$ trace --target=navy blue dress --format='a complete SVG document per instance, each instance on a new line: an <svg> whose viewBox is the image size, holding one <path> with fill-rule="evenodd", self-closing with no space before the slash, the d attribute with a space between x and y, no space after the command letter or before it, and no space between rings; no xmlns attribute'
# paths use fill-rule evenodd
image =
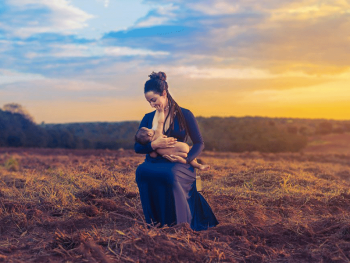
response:
<svg viewBox="0 0 350 263"><path fill-rule="evenodd" d="M143 145L136 142L134 148L136 153L147 154L144 162L137 167L136 172L136 181L139 189L142 206L146 222L150 224L156 224L160 223L160 227L166 225L171 226L176 224L185 222L189 223L193 230L204 230L217 225L218 222L209 205L201 194L197 192L196 185L196 171L190 164L173 163L159 155L155 158L150 157L149 153L153 151L150 143ZM204 147L204 143L198 127L197 122L191 111L181 108L187 124L189 135L194 145L189 152L186 159L188 163L195 159L200 154ZM177 140L183 142L186 134L185 130L180 131L177 115L174 119L174 130L165 132L167 136L177 138ZM144 127L151 129L154 115L156 110L145 115L140 124L139 128Z"/></svg>

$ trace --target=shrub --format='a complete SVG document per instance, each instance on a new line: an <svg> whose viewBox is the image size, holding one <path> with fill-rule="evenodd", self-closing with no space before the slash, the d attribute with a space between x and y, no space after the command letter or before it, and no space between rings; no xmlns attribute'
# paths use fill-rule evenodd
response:
<svg viewBox="0 0 350 263"><path fill-rule="evenodd" d="M4 165L7 170L10 171L18 171L19 169L19 164L18 160L11 156L10 158L6 160Z"/></svg>

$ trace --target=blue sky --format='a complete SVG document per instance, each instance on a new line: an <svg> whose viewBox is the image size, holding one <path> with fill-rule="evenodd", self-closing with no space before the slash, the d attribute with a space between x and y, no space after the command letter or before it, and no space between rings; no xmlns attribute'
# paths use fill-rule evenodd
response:
<svg viewBox="0 0 350 263"><path fill-rule="evenodd" d="M138 120L151 109L143 96L143 85L152 71L163 71L167 73L170 90L180 105L193 111L195 115L210 116L252 116L326 118L344 119L350 96L348 85L350 78L349 68L350 56L350 4L344 0L301 0L295 1L259 0L161 1L139 0L4 0L0 4L0 107L7 103L15 102L21 104L33 115L36 122L56 123L65 122Z"/></svg>

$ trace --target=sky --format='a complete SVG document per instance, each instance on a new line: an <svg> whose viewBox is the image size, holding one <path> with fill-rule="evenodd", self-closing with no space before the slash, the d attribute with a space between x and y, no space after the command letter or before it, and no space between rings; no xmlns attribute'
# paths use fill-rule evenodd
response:
<svg viewBox="0 0 350 263"><path fill-rule="evenodd" d="M153 70L166 72L170 92L180 106L191 110L195 116L253 116L299 118L318 118L344 120L350 120L350 2L346 0L184 0L127 0L0 0L0 107L8 103L19 103L33 116L36 123L60 123L79 122L141 120L145 113L153 111L143 95L144 84Z"/></svg>

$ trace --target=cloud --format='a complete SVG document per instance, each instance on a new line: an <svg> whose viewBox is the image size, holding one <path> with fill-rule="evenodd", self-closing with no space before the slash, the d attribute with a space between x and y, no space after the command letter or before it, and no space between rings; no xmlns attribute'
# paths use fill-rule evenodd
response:
<svg viewBox="0 0 350 263"><path fill-rule="evenodd" d="M11 41L5 40L0 40L0 53L6 52L7 51L11 49L12 48Z"/></svg>
<svg viewBox="0 0 350 263"><path fill-rule="evenodd" d="M317 74L322 75L331 72L337 74L348 69L350 54L347 49L350 45L350 38L344 33L350 30L350 2L338 0L334 1L329 0L269 1L265 0L259 1L233 1L214 0L212 1L203 1L199 4L195 1L175 1L173 6L178 6L181 12L175 11L177 25L186 25L191 24L192 32L184 37L174 35L171 39L159 39L145 43L149 48L176 53L178 59L209 54L214 57L221 58L221 65L225 64L228 68L233 67L245 67L249 64L258 69L271 71L277 74L290 71L299 71L308 74ZM135 42L125 40L125 44L129 43L136 46ZM170 1L156 1L158 3L166 4ZM159 23L170 23L164 21L158 20ZM207 63L214 63L208 59ZM154 4L155 1L147 1Z"/></svg>
<svg viewBox="0 0 350 263"><path fill-rule="evenodd" d="M81 58L79 57L87 58L96 57L119 56L165 56L170 54L168 52L154 51L143 49L136 49L127 47L115 46L109 46L105 47L98 45L94 44L88 45L75 44L71 44L61 45L55 44L51 46L52 51L47 54L43 54L32 52L28 52L25 56L30 59L42 57L72 58Z"/></svg>
<svg viewBox="0 0 350 263"><path fill-rule="evenodd" d="M135 22L134 26L130 27L133 28L148 27L162 25L171 24L175 22L177 16L176 11L179 11L179 7L175 5L171 4L167 4L169 5L162 5L158 6L150 11L146 16L141 18Z"/></svg>
<svg viewBox="0 0 350 263"><path fill-rule="evenodd" d="M57 39L54 45L50 44L49 36L46 44L38 38L41 43L34 49L28 49L25 53L26 58L35 60L45 57L68 58L84 58L93 60L97 57L121 57L126 56L133 57L149 55L154 57L167 56L167 60L173 64L186 63L182 66L234 68L254 68L258 70L270 72L276 75L291 72L302 72L306 74L326 74L330 72L337 74L347 70L350 54L348 48L350 39L343 34L350 26L347 12L349 5L343 1L326 1L306 0L294 2L286 1L231 1L216 0L218 1L203 1L199 7L197 1L144 1L154 7L147 15L137 21L133 26L126 30L108 33L102 40L87 44L77 43L73 40ZM17 5L22 4L29 10L37 10L39 6L48 6L53 10L81 10L64 0L58 0L50 2L41 0L16 0ZM37 27L24 27L26 31ZM197 59L202 56L206 59Z"/></svg>
<svg viewBox="0 0 350 263"><path fill-rule="evenodd" d="M149 27L157 25L161 25L164 24L169 21L169 18L165 17L157 17L151 16L153 17L148 17L148 18L137 23L135 27Z"/></svg>
<svg viewBox="0 0 350 263"><path fill-rule="evenodd" d="M37 81L33 83L35 85L41 89L46 89L64 91L115 91L120 90L122 89L116 87L109 84L102 83L98 83L93 81L75 80L63 79L47 79L45 80Z"/></svg>
<svg viewBox="0 0 350 263"><path fill-rule="evenodd" d="M52 0L48 1L44 0L13 0L8 3L9 4L7 12L3 16L4 22L0 26L6 33L6 35L26 38L34 34L51 33L72 34L75 30L87 27L86 20L93 18L93 16L75 7L68 0Z"/></svg>
<svg viewBox="0 0 350 263"><path fill-rule="evenodd" d="M55 44L56 45L51 45L52 51L47 55L60 58L69 57L88 57L101 56L102 51L101 53L102 48L97 46L92 46L76 44L69 44L65 45Z"/></svg>
<svg viewBox="0 0 350 263"><path fill-rule="evenodd" d="M103 3L104 7L107 8L108 8L110 4L110 0L95 0L98 2Z"/></svg>
<svg viewBox="0 0 350 263"><path fill-rule="evenodd" d="M305 0L301 1L297 1L287 2L282 6L276 8L274 13L271 13L271 20L291 20L289 19L297 20L307 20L334 15L339 15L348 13L350 9L350 4L348 1L336 0L326 0L322 1L314 0Z"/></svg>
<svg viewBox="0 0 350 263"><path fill-rule="evenodd" d="M142 49L134 49L126 47L106 47L104 50L105 54L115 56L165 56L170 54L167 52L158 51L154 51Z"/></svg>
<svg viewBox="0 0 350 263"><path fill-rule="evenodd" d="M190 3L189 2L188 7L194 10L199 11L207 15L218 15L233 14L238 13L239 9L239 4L225 1L214 1L214 3L207 4L203 4L203 2L199 3Z"/></svg>
<svg viewBox="0 0 350 263"><path fill-rule="evenodd" d="M13 83L31 81L36 80L40 80L45 79L45 77L41 75L37 74L23 73L9 70L5 69L0 69L0 85Z"/></svg>
<svg viewBox="0 0 350 263"><path fill-rule="evenodd" d="M191 66L187 67L183 66L184 67L177 67L169 69L172 74L179 75L183 75L186 77L196 79L267 79L285 77L311 77L301 72L288 72L281 74L272 74L266 70L262 70L254 68L212 68L214 67L208 68L198 68L195 66Z"/></svg>

